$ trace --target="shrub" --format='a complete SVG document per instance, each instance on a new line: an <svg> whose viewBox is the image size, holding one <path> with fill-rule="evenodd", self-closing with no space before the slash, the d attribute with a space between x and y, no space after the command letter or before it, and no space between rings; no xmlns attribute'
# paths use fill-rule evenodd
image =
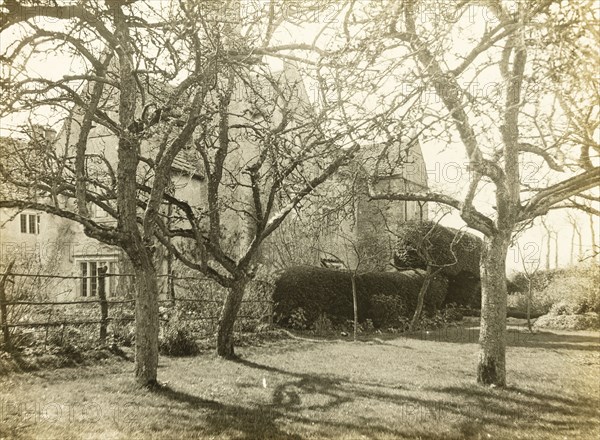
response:
<svg viewBox="0 0 600 440"><path fill-rule="evenodd" d="M331 321L324 312L317 318L313 324L313 328L317 334L326 334L331 332L335 329Z"/></svg>
<svg viewBox="0 0 600 440"><path fill-rule="evenodd" d="M532 284L532 290L537 291L543 290L558 276L563 276L568 273L568 269L560 268L562 269L540 270L530 275ZM529 281L526 274L522 272L518 272L511 277L507 282L507 289L509 294L520 293L527 293L529 288Z"/></svg>
<svg viewBox="0 0 600 440"><path fill-rule="evenodd" d="M353 304L350 272L337 270L304 266L298 266L285 271L276 282L274 296L277 321L284 326L298 326L302 324L309 326L321 315L325 312L334 326L343 324L347 319L353 319ZM423 281L423 271L412 270L400 272L381 272L360 274L356 279L359 322L371 317L375 326L381 326L392 319L390 314L395 315L401 314L407 316L411 315L416 306L418 294ZM424 311L431 313L442 306L447 287L447 279L442 276L436 276L432 282L425 298ZM391 312L380 301L394 302L394 308ZM302 316L306 320L299 323L297 309L302 309ZM388 296L392 299L381 299Z"/></svg>
<svg viewBox="0 0 600 440"><path fill-rule="evenodd" d="M549 312L555 315L564 314L580 314L590 312L600 313L600 273L597 266L581 266L570 270L558 275L551 280L545 289L540 292L541 295L553 304Z"/></svg>
<svg viewBox="0 0 600 440"><path fill-rule="evenodd" d="M303 330L307 328L307 321L303 307L295 308L294 311L290 314L289 321L291 328L299 330Z"/></svg>
<svg viewBox="0 0 600 440"><path fill-rule="evenodd" d="M531 315L542 315L549 312L555 299L549 297L544 293L540 291L533 291L531 301ZM508 296L508 307L519 312L526 313L527 309L528 293L513 293Z"/></svg>
<svg viewBox="0 0 600 440"><path fill-rule="evenodd" d="M368 313L374 327L378 328L385 327L396 327L400 325L400 318L405 317L406 315L406 304L397 296L377 294L371 300L371 306Z"/></svg>
<svg viewBox="0 0 600 440"><path fill-rule="evenodd" d="M192 332L185 324L185 323L178 320L174 320L165 326L159 341L159 349L162 354L173 356L192 356L199 353L199 348L195 338Z"/></svg>
<svg viewBox="0 0 600 440"><path fill-rule="evenodd" d="M417 322L414 330L427 330L436 329L442 327L444 327L447 322L444 313L441 311L436 311L435 313L429 316L423 314Z"/></svg>
<svg viewBox="0 0 600 440"><path fill-rule="evenodd" d="M359 293L370 299L376 294L398 296L406 303L406 313L411 315L416 308L418 295L424 279L424 271L416 270L405 270L407 271L391 272L367 273L360 276L357 284ZM447 278L439 275L434 277L430 284L428 291L425 297L424 304L425 310L432 312L441 307L446 295L448 284Z"/></svg>
<svg viewBox="0 0 600 440"><path fill-rule="evenodd" d="M532 276L532 286L531 311L532 315L541 315L549 313L553 315L562 315L581 314L591 311L600 312L600 294L598 286L600 285L600 273L597 266L587 265L572 268L538 272ZM514 292L508 296L508 306L520 312L526 313L528 292L527 281L523 274L517 274L512 279L512 288Z"/></svg>
<svg viewBox="0 0 600 440"><path fill-rule="evenodd" d="M589 313L573 315L555 315L549 314L539 317L534 324L534 328L544 328L568 330L596 330L600 329L600 317L598 313L590 312Z"/></svg>
<svg viewBox="0 0 600 440"><path fill-rule="evenodd" d="M443 318L444 322L448 323L460 321L463 319L463 314L462 309L458 308L454 303L447 305L443 310Z"/></svg>
<svg viewBox="0 0 600 440"><path fill-rule="evenodd" d="M115 322L111 324L112 334L113 343L122 346L127 347L131 347L135 342L135 324L133 320L128 322L125 321Z"/></svg>

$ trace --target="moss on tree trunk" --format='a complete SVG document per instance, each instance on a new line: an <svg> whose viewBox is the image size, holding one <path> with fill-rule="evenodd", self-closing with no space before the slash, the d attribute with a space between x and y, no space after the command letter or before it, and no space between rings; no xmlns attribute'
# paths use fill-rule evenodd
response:
<svg viewBox="0 0 600 440"><path fill-rule="evenodd" d="M477 373L477 381L482 384L499 386L503 387L506 383L505 354L506 348L506 321L507 299L506 272L506 258L511 234L499 234L486 240L482 254L481 265L482 299L480 337L479 336L480 349Z"/></svg>
<svg viewBox="0 0 600 440"><path fill-rule="evenodd" d="M249 281L245 278L235 280L229 291L222 309L217 331L217 352L218 356L228 359L235 359L234 344L234 327L243 297L246 285Z"/></svg>
<svg viewBox="0 0 600 440"><path fill-rule="evenodd" d="M158 300L158 290L156 274L154 266L150 263L145 265L138 264L134 265L135 274L136 296L135 316L136 320L135 365L135 379L140 386L151 387L157 384L158 348L159 321Z"/></svg>

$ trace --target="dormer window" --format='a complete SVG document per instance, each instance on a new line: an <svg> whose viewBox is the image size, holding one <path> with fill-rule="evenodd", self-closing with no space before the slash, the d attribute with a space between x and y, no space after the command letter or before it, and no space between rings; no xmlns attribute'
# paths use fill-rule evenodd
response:
<svg viewBox="0 0 600 440"><path fill-rule="evenodd" d="M337 258L322 258L321 261L321 266L327 268L337 269L341 270L346 268L345 264L339 259Z"/></svg>
<svg viewBox="0 0 600 440"><path fill-rule="evenodd" d="M40 214L28 214L24 213L20 215L20 227L21 233L26 234L39 234L40 230Z"/></svg>

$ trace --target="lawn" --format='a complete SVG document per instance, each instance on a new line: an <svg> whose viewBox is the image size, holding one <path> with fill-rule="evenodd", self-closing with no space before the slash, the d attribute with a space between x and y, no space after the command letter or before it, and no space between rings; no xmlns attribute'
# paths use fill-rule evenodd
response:
<svg viewBox="0 0 600 440"><path fill-rule="evenodd" d="M102 365L14 374L0 378L0 438L171 439L199 438L222 439L387 439L410 438L433 439L597 439L600 433L599 385L600 367L599 336L597 332L550 332L528 335L516 331L509 333L508 368L508 387L504 389L484 388L473 383L477 357L476 329L461 328L406 336L373 336L361 341L337 340L311 341L287 339L238 350L242 358L236 362L221 360L208 353L192 358L160 358L159 380L165 385L158 391L139 390L132 386L132 363L125 361L108 361Z"/></svg>

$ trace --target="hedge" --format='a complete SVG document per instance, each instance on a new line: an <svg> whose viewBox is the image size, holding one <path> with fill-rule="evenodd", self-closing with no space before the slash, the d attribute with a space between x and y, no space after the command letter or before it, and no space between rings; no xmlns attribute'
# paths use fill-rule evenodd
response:
<svg viewBox="0 0 600 440"><path fill-rule="evenodd" d="M434 263L440 265L449 264L440 271L449 278L454 277L466 272L479 279L479 272L480 259L483 241L479 238L472 234L430 222L409 222L404 224L397 234L397 241L394 262L397 267L426 269L427 262L417 254L416 250L425 235L433 228L433 232L427 237L431 245L429 252ZM457 233L461 235L452 248L456 257L454 257L450 247Z"/></svg>
<svg viewBox="0 0 600 440"><path fill-rule="evenodd" d="M540 270L530 275L532 283L532 289L542 291L557 277L568 275L569 271L564 268L557 268L559 269ZM517 272L507 281L507 289L509 294L518 293L527 293L529 288L529 281L527 275L522 272Z"/></svg>
<svg viewBox="0 0 600 440"><path fill-rule="evenodd" d="M440 273L446 277L449 282L447 295L444 304L456 303L463 306L480 307L481 301L480 270L480 259L483 241L475 235L430 222L409 222L404 224L397 234L398 238L394 258L395 267L408 268L426 269L427 263L416 250L422 245L424 236L434 229L427 237L430 244L429 251L433 263L439 265L448 265L441 269ZM457 235L460 234L459 238L451 248L451 244Z"/></svg>
<svg viewBox="0 0 600 440"><path fill-rule="evenodd" d="M478 276L474 276L472 273L464 271L459 273L455 276L448 278L448 284L447 293L444 301L444 305L453 303L462 306L474 308L481 308L481 282Z"/></svg>
<svg viewBox="0 0 600 440"><path fill-rule="evenodd" d="M302 308L308 325L312 324L323 312L335 323L340 323L353 318L353 308L351 278L351 272L310 266L297 266L288 269L276 280L274 293L275 311L279 324L289 325L289 318L295 310ZM416 306L417 298L423 279L423 271L415 270L399 272L376 272L357 275L357 294L359 318L360 322L370 318L376 326L385 325L387 308L393 303L404 316L411 316ZM424 310L430 312L441 307L446 295L447 279L441 275L432 281L425 299Z"/></svg>

